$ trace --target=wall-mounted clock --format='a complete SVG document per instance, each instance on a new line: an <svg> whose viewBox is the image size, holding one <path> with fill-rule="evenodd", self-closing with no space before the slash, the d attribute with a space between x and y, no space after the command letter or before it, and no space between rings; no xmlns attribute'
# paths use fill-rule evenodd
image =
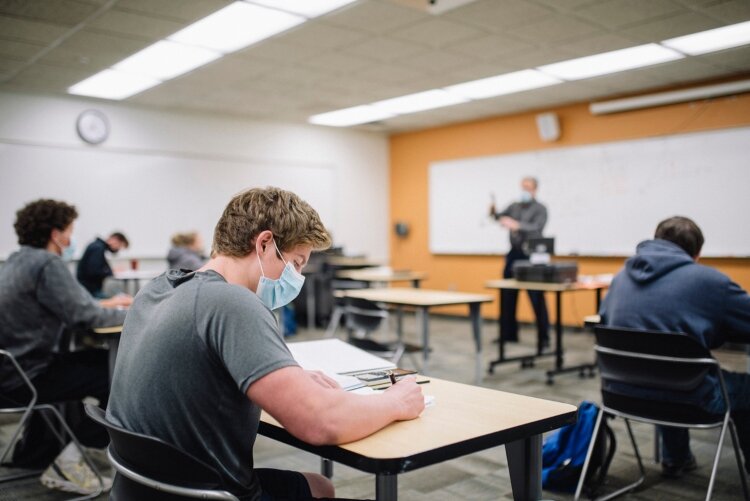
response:
<svg viewBox="0 0 750 501"><path fill-rule="evenodd" d="M99 144L105 141L109 134L110 129L108 120L105 114L97 110L91 109L83 111L78 117L76 124L77 132L81 139L90 144Z"/></svg>

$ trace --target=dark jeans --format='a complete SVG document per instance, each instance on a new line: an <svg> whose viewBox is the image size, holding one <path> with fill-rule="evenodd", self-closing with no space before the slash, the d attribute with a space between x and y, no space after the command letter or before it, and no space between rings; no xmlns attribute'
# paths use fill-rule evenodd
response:
<svg viewBox="0 0 750 501"><path fill-rule="evenodd" d="M518 295L518 290L507 289L502 291L501 316L501 325L503 336L505 341L518 341L518 323L516 318L516 314ZM543 291L527 291L530 300L534 311L537 323L537 330L538 340L544 344L549 344L549 322L546 304ZM519 249L512 248L506 257L505 266L503 273L503 278L513 278L513 263L517 260L523 260L529 258Z"/></svg>
<svg viewBox="0 0 750 501"><path fill-rule="evenodd" d="M76 352L57 354L46 371L31 380L38 393L37 403L59 403L66 402L65 415L66 420L83 445L100 448L105 447L109 442L107 431L86 417L81 400L86 397L93 397L99 400L100 407L106 408L109 393L108 350L90 349ZM44 468L51 463L63 447L46 425L40 412L35 412L30 419L25 430L14 451L13 462L15 466L31 468ZM7 392L2 396L20 403L27 403L32 396L25 386L11 392ZM48 416L51 422L56 425L54 418Z"/></svg>
<svg viewBox="0 0 750 501"><path fill-rule="evenodd" d="M722 371L730 402L731 416L736 426L740 445L745 461L745 469L750 474L750 374ZM662 462L669 464L680 464L686 461L691 455L688 429L667 427L659 427L661 435L663 448L662 453ZM706 405L706 410L719 414L725 412L723 399L718 389L715 395Z"/></svg>

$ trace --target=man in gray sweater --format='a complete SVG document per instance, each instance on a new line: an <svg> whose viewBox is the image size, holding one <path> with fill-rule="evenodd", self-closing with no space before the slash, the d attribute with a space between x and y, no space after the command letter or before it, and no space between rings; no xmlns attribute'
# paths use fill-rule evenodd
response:
<svg viewBox="0 0 750 501"><path fill-rule="evenodd" d="M21 247L11 255L0 269L0 347L13 355L38 391L38 403L78 401L88 396L95 397L105 406L109 392L107 351L101 349L72 352L60 352L60 335L66 329L122 325L126 311L113 308L129 306L132 298L120 297L100 302L93 299L72 275L61 257L70 253L73 222L77 215L75 207L59 201L42 199L32 202L18 211L14 227ZM15 466L42 467L50 463L60 450L58 442L45 434L46 428L40 416L35 414L14 452L13 461ZM0 393L4 398L21 403L29 402L30 395L22 379L6 358L0 365ZM106 431L85 420L75 431L85 446L104 447L108 442ZM61 476L44 484L75 491L75 482Z"/></svg>

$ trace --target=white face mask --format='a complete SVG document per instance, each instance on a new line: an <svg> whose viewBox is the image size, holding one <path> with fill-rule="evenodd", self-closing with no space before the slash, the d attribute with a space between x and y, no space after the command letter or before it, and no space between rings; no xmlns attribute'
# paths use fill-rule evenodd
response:
<svg viewBox="0 0 750 501"><path fill-rule="evenodd" d="M289 303L297 297L300 292L306 278L296 270L291 262L285 261L274 240L273 242L279 257L286 264L280 278L275 280L269 278L264 275L262 264L258 255L258 259L262 275L257 286L256 293L264 304L270 309L274 310L282 307Z"/></svg>

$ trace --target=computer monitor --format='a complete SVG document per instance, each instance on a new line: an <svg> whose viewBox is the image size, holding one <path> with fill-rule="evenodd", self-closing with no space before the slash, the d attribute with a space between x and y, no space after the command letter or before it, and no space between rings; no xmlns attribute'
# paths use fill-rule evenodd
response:
<svg viewBox="0 0 750 501"><path fill-rule="evenodd" d="M554 238L550 237L541 237L539 238L529 238L526 243L526 250L527 254L545 254L554 255Z"/></svg>

